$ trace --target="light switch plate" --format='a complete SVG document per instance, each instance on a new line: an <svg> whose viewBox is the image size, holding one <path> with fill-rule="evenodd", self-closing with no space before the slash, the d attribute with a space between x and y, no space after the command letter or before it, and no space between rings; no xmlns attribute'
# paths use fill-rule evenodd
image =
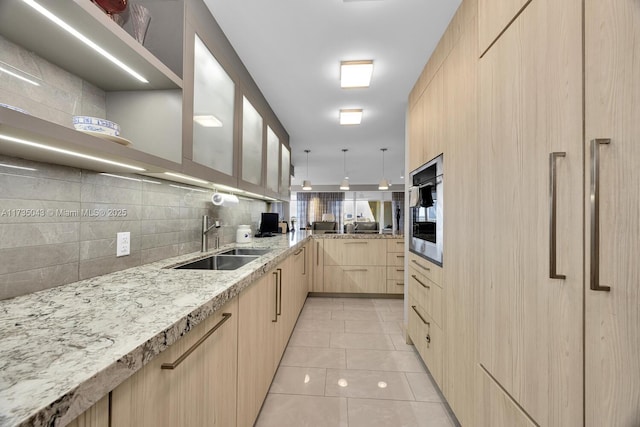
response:
<svg viewBox="0 0 640 427"><path fill-rule="evenodd" d="M116 256L119 257L123 256L130 255L130 232L117 232L117 243Z"/></svg>

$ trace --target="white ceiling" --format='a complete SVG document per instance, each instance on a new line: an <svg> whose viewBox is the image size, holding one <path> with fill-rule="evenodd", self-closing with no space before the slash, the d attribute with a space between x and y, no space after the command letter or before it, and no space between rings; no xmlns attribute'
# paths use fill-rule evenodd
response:
<svg viewBox="0 0 640 427"><path fill-rule="evenodd" d="M343 148L347 148L347 171L351 184L377 184L382 177L382 155L380 148L388 148L385 157L385 175L392 183L401 184L404 164L405 118L408 95L459 4L459 0L204 0L289 134L295 173L294 185L300 185L307 175L305 149L310 149L308 177L314 185L339 185L343 175ZM340 89L339 78L339 61L374 59L374 69L371 87L364 89ZM362 124L355 126L339 126L338 110L342 108L362 108L364 112Z"/></svg>

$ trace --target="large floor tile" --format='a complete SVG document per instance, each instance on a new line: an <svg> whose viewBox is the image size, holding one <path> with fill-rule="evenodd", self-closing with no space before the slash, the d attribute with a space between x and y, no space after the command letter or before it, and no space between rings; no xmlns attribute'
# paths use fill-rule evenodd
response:
<svg viewBox="0 0 640 427"><path fill-rule="evenodd" d="M414 400L413 394L404 373L400 372L371 371L351 370L341 370L327 369L325 392L325 396L336 396L358 398L388 399L395 400Z"/></svg>
<svg viewBox="0 0 640 427"><path fill-rule="evenodd" d="M345 321L341 320L329 320L307 319L299 319L295 327L296 331L305 331L309 332L314 331L345 332Z"/></svg>
<svg viewBox="0 0 640 427"><path fill-rule="evenodd" d="M402 333L401 322L394 321L390 322L378 321L349 320L345 320L345 328L344 332L351 333L376 333L395 334Z"/></svg>
<svg viewBox="0 0 640 427"><path fill-rule="evenodd" d="M415 351L415 347L411 344L407 344L406 342L406 338L404 334L389 334L390 338L392 341L394 345L396 350L401 351Z"/></svg>
<svg viewBox="0 0 640 427"><path fill-rule="evenodd" d="M317 368L346 368L346 358L344 349L321 348L303 347L287 347L281 361L280 366L316 367Z"/></svg>
<svg viewBox="0 0 640 427"><path fill-rule="evenodd" d="M394 350L395 348L389 335L383 334L369 334L341 333L332 333L330 340L330 347L335 348L369 349L388 350Z"/></svg>
<svg viewBox="0 0 640 427"><path fill-rule="evenodd" d="M292 367L286 366L280 366L273 380L269 393L287 394L324 396L325 392L325 387L326 369L322 368Z"/></svg>
<svg viewBox="0 0 640 427"><path fill-rule="evenodd" d="M336 310L344 310L344 304L341 298L335 298L313 297L308 297L305 303L305 309L309 308L313 309Z"/></svg>
<svg viewBox="0 0 640 427"><path fill-rule="evenodd" d="M407 372L425 372L424 366L416 353L399 351L372 350L352 349L346 349L347 359L347 369L373 370Z"/></svg>
<svg viewBox="0 0 640 427"><path fill-rule="evenodd" d="M333 310L331 313L331 319L338 320L346 320L369 321L378 321L382 320L377 312L373 309L368 310L346 309L342 310Z"/></svg>
<svg viewBox="0 0 640 427"><path fill-rule="evenodd" d="M320 347L329 348L331 339L332 333L327 331L301 331L295 328L294 331L290 338L288 345L290 347Z"/></svg>
<svg viewBox="0 0 640 427"><path fill-rule="evenodd" d="M444 400L427 373L411 373L407 372L405 374L414 395L416 401L440 402Z"/></svg>
<svg viewBox="0 0 640 427"><path fill-rule="evenodd" d="M300 314L299 319L322 320L330 320L332 317L332 311L328 309L318 308L310 308L303 310Z"/></svg>
<svg viewBox="0 0 640 427"><path fill-rule="evenodd" d="M332 397L304 396L277 394L269 394L266 399L255 426L257 427L348 427L347 402L345 398Z"/></svg>
<svg viewBox="0 0 640 427"><path fill-rule="evenodd" d="M379 312L379 317L384 321L404 321L404 312L402 311L395 310L386 312L385 311Z"/></svg>
<svg viewBox="0 0 640 427"><path fill-rule="evenodd" d="M422 402L412 402L385 400L363 399L348 399L349 427L454 427L442 403Z"/></svg>

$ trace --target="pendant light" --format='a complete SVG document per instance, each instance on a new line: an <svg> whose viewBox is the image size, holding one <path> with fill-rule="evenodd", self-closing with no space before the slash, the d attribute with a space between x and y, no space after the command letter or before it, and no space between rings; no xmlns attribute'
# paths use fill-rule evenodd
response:
<svg viewBox="0 0 640 427"><path fill-rule="evenodd" d="M306 191L308 191L312 189L311 183L309 179L308 178L308 170L309 172L308 163L308 158L310 151L311 150L307 149L305 150L304 150L307 156L307 172L306 177L307 179L303 181L303 184L302 189Z"/></svg>
<svg viewBox="0 0 640 427"><path fill-rule="evenodd" d="M346 153L349 149L342 149L343 155L343 164L344 178L341 183L340 188L340 190L345 190L345 191L350 189L348 177L346 171Z"/></svg>
<svg viewBox="0 0 640 427"><path fill-rule="evenodd" d="M384 177L385 175L385 170L384 159L385 153L387 150L387 148L381 148L382 154L382 162L383 176L379 184L378 190L388 190L389 186L389 184L388 180Z"/></svg>

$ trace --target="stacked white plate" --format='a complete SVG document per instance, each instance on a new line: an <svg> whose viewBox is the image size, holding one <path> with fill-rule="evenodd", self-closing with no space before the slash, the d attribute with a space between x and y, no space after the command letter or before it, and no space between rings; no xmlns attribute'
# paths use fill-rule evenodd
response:
<svg viewBox="0 0 640 427"><path fill-rule="evenodd" d="M75 129L91 135L99 137L125 145L130 145L129 141L120 137L120 126L116 123L105 119L88 116L73 116L73 124Z"/></svg>

